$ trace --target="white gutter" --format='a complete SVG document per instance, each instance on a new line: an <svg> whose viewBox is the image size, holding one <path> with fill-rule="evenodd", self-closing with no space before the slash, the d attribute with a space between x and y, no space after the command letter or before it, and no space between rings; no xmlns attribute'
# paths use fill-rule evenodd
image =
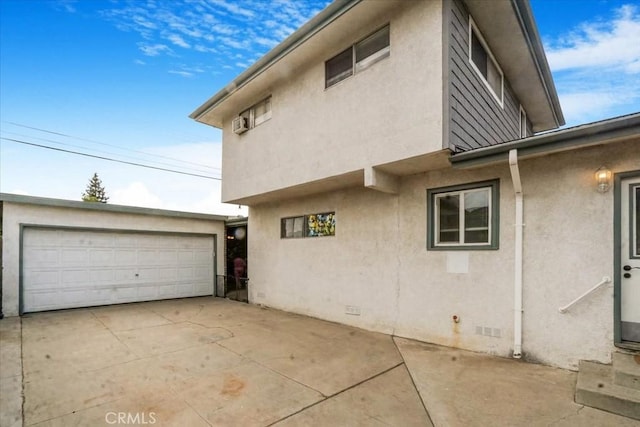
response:
<svg viewBox="0 0 640 427"><path fill-rule="evenodd" d="M523 262L523 230L524 226L523 219L523 197L522 188L518 164L518 152L516 148L509 151L509 163L515 196L515 252L514 269L515 273L514 282L514 343L513 358L521 358L522 344L522 326Z"/></svg>

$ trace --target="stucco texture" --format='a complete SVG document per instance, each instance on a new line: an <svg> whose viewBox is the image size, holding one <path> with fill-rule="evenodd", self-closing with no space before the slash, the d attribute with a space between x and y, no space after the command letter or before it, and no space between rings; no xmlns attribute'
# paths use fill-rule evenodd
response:
<svg viewBox="0 0 640 427"><path fill-rule="evenodd" d="M351 22L357 15L345 15L336 20L331 38L323 33L307 42L317 48L317 54L306 61L306 65L273 85L252 102L257 102L268 95L272 97L272 119L241 135L234 134L231 129L232 116L227 118L224 126L222 199L229 201L359 170L375 165L439 150L442 146L443 93L442 88L442 3L433 2L389 2L384 12L372 15L363 14L356 22ZM325 90L325 61L387 24L390 24L390 56ZM252 105L239 105L236 114ZM413 76L403 80L397 76ZM244 90L252 90L249 84Z"/></svg>
<svg viewBox="0 0 640 427"><path fill-rule="evenodd" d="M363 188L355 188L302 198L257 205L250 208L249 224L253 234L248 254L252 267L250 301L373 330L445 345L508 356L513 352L513 324L515 203L509 168L505 163L494 166L467 170L446 169L405 177L401 180L399 195L390 195ZM523 356L528 359L575 370L580 359L608 362L613 348L613 285L605 286L576 305L565 315L557 310L596 284L605 276L613 276L613 192L598 193L593 172L604 164L615 173L640 169L640 146L635 142L621 142L520 161L524 200L524 223ZM427 219L427 189L489 180L500 179L500 234L498 250L432 251L426 249ZM331 237L280 239L280 218L327 211L336 211L336 235ZM359 307L360 315L347 314L346 306Z"/></svg>

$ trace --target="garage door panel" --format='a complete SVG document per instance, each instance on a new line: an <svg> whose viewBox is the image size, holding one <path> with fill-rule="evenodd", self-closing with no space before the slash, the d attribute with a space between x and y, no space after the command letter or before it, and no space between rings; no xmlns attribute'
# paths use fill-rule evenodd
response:
<svg viewBox="0 0 640 427"><path fill-rule="evenodd" d="M191 264L193 261L193 252L189 250L180 250L178 253L178 263L181 265L187 264Z"/></svg>
<svg viewBox="0 0 640 427"><path fill-rule="evenodd" d="M194 293L199 294L203 294L209 291L209 283L207 282L196 282L198 283L194 283Z"/></svg>
<svg viewBox="0 0 640 427"><path fill-rule="evenodd" d="M194 278L193 268L191 267L186 268L184 267L179 267L177 272L178 274L178 279L182 280Z"/></svg>
<svg viewBox="0 0 640 427"><path fill-rule="evenodd" d="M176 281L178 278L178 272L176 268L166 268L162 269L158 269L157 271L161 281Z"/></svg>
<svg viewBox="0 0 640 427"><path fill-rule="evenodd" d="M118 248L134 248L138 246L138 237L134 235L122 234L118 234L114 236L114 246Z"/></svg>
<svg viewBox="0 0 640 427"><path fill-rule="evenodd" d="M59 270L36 270L31 272L27 275L25 275L25 281L29 280L32 285L34 289L46 289L54 287L57 287L60 282L59 277Z"/></svg>
<svg viewBox="0 0 640 427"><path fill-rule="evenodd" d="M35 247L59 247L60 234L61 232L57 230L51 230L43 229L42 232L36 235L32 236L32 242Z"/></svg>
<svg viewBox="0 0 640 427"><path fill-rule="evenodd" d="M208 268L202 268L194 267L193 270L193 279L197 281L205 281L212 277L212 270Z"/></svg>
<svg viewBox="0 0 640 427"><path fill-rule="evenodd" d="M197 250L199 251L194 251L193 262L195 264L201 265L205 263L209 260L211 260L211 252L208 250Z"/></svg>
<svg viewBox="0 0 640 427"><path fill-rule="evenodd" d="M137 264L136 251L134 250L125 250L116 248L114 249L115 253L115 265L120 266L124 266L133 265Z"/></svg>
<svg viewBox="0 0 640 427"><path fill-rule="evenodd" d="M114 249L92 249L90 252L90 264L92 267L99 266L113 266L115 259Z"/></svg>
<svg viewBox="0 0 640 427"><path fill-rule="evenodd" d="M89 260L89 254L86 249L61 249L60 264L62 267L84 265L88 264Z"/></svg>
<svg viewBox="0 0 640 427"><path fill-rule="evenodd" d="M158 292L160 296L163 296L176 295L180 296L177 285L172 284L170 285L162 285L158 287Z"/></svg>
<svg viewBox="0 0 640 427"><path fill-rule="evenodd" d="M62 271L61 280L63 285L70 285L74 286L74 285L83 283L87 282L88 270L82 269L74 270L68 269Z"/></svg>
<svg viewBox="0 0 640 427"><path fill-rule="evenodd" d="M90 272L90 281L94 283L106 284L115 282L115 271L110 269L92 269Z"/></svg>
<svg viewBox="0 0 640 427"><path fill-rule="evenodd" d="M171 298L208 295L213 295L214 240L212 236L173 235L75 230L57 230L25 227L23 237L22 299L24 312Z"/></svg>
<svg viewBox="0 0 640 427"><path fill-rule="evenodd" d="M41 266L57 266L59 261L58 260L59 251L52 248L35 248L30 250L29 250L27 254L33 261Z"/></svg>

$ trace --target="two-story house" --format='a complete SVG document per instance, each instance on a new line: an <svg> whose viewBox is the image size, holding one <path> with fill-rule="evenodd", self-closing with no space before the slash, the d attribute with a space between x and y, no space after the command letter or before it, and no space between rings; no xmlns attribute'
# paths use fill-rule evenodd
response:
<svg viewBox="0 0 640 427"><path fill-rule="evenodd" d="M523 357L575 370L581 358L609 363L614 345L640 349L640 271L640 219L640 114L537 135L564 125L564 118L528 0L450 0L402 1L336 0L192 113L193 119L223 130L223 202L249 205L250 302L410 338L505 356ZM595 285L600 285L573 305L566 306Z"/></svg>

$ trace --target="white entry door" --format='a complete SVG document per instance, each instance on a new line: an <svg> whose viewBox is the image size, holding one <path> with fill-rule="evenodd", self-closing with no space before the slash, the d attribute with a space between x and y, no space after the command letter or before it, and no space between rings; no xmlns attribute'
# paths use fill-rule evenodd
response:
<svg viewBox="0 0 640 427"><path fill-rule="evenodd" d="M22 312L28 312L185 297L213 295L214 273L214 236L199 235L131 232L115 232L69 229L24 227L22 241Z"/></svg>
<svg viewBox="0 0 640 427"><path fill-rule="evenodd" d="M622 341L640 342L640 209L640 176L628 179L622 180L621 193L621 309L621 337Z"/></svg>

